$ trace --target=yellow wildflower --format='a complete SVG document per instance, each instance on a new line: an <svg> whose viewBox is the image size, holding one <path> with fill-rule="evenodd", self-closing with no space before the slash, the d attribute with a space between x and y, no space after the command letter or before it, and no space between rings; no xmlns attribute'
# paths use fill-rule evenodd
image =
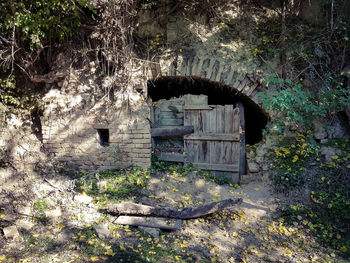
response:
<svg viewBox="0 0 350 263"><path fill-rule="evenodd" d="M281 150L286 154L288 154L286 155L290 154L290 150L286 148L282 148Z"/></svg>
<svg viewBox="0 0 350 263"><path fill-rule="evenodd" d="M299 159L298 155L294 155L292 161L294 163Z"/></svg>

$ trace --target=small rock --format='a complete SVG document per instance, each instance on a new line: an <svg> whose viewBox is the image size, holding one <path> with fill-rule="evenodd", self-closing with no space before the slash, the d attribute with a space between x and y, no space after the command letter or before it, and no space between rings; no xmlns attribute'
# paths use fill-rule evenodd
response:
<svg viewBox="0 0 350 263"><path fill-rule="evenodd" d="M31 207L29 206L22 206L17 208L17 212L21 215L31 216L29 215L31 215Z"/></svg>
<svg viewBox="0 0 350 263"><path fill-rule="evenodd" d="M66 230L58 234L57 239L57 241L60 243L64 243L68 241L66 240L71 240L71 237L72 239L74 233L72 231Z"/></svg>
<svg viewBox="0 0 350 263"><path fill-rule="evenodd" d="M248 160L247 163L249 173L258 173L260 171L260 167L259 164L251 160Z"/></svg>
<svg viewBox="0 0 350 263"><path fill-rule="evenodd" d="M330 124L327 128L328 133L328 137L332 139L333 138L337 138L348 139L350 134L349 135L349 131L347 125L348 124L345 118L341 117L340 114L336 114L333 118L331 123Z"/></svg>
<svg viewBox="0 0 350 263"><path fill-rule="evenodd" d="M96 231L99 238L104 239L104 238L108 238L112 237L111 233L110 232L107 224L104 224L100 225L94 226L95 231Z"/></svg>
<svg viewBox="0 0 350 263"><path fill-rule="evenodd" d="M321 151L321 155L324 155L325 157L326 162L330 162L332 161L332 157L336 155L341 154L342 151L340 149L336 149L328 146L322 146L320 150Z"/></svg>
<svg viewBox="0 0 350 263"><path fill-rule="evenodd" d="M317 140L322 140L326 138L327 137L327 133L324 127L323 126L322 122L321 122L318 120L314 120L313 123L314 128L314 132L313 137Z"/></svg>
<svg viewBox="0 0 350 263"><path fill-rule="evenodd" d="M100 194L101 193L106 191L106 188L105 188L107 184L107 181L99 181L97 184Z"/></svg>
<svg viewBox="0 0 350 263"><path fill-rule="evenodd" d="M58 207L57 207L53 210L49 210L45 211L45 215L49 218L54 221L57 221L62 214L61 209Z"/></svg>
<svg viewBox="0 0 350 263"><path fill-rule="evenodd" d="M16 226L11 226L3 228L4 235L6 239L20 239L21 237Z"/></svg>
<svg viewBox="0 0 350 263"><path fill-rule="evenodd" d="M17 227L21 229L23 229L29 231L35 224L31 221L24 219L20 220L19 219L16 223Z"/></svg>
<svg viewBox="0 0 350 263"><path fill-rule="evenodd" d="M138 228L142 231L146 232L152 236L154 238L159 238L159 234L160 230L156 228L145 227L143 226L138 226Z"/></svg>
<svg viewBox="0 0 350 263"><path fill-rule="evenodd" d="M74 201L85 204L88 204L92 202L93 198L87 195L79 194L74 196Z"/></svg>
<svg viewBox="0 0 350 263"><path fill-rule="evenodd" d="M253 152L247 152L246 157L248 159L254 159L256 157L256 153L252 151Z"/></svg>

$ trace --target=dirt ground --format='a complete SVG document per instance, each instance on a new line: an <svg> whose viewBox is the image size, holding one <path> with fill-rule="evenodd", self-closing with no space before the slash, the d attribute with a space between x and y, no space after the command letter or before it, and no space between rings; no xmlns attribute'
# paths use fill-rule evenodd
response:
<svg viewBox="0 0 350 263"><path fill-rule="evenodd" d="M47 179L33 176L22 181L16 180L1 191L0 227L4 231L0 238L0 262L210 262L350 262L338 256L336 251L322 247L310 233L306 226L308 222L300 218L290 226L280 217L279 209L287 198L277 194L270 187L268 178L260 178L242 186L232 185L219 185L202 177L193 171L184 176L174 171L152 173L149 183L138 196L131 196L130 200L144 204L160 206L184 207L197 205L230 198L243 198L243 203L239 206L201 218L182 221L181 230L169 232L154 229L123 226L114 224L115 217L108 215L94 198L74 191L74 181L66 177ZM9 226L15 226L19 234L13 238L6 237L4 229ZM49 205L43 206L43 199Z"/></svg>

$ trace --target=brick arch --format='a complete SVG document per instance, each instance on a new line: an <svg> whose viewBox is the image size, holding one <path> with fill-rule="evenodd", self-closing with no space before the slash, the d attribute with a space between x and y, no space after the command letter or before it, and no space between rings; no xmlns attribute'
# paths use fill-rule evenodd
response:
<svg viewBox="0 0 350 263"><path fill-rule="evenodd" d="M176 77L174 76L183 77L190 76L208 80L216 83L220 83L232 88L238 92L245 95L257 104L262 104L258 96L258 92L263 90L263 86L261 76L261 71L257 70L253 70L249 72L237 66L237 63L233 62L230 60L214 56L212 57L197 55L191 55L181 54L169 59L162 60L158 63L150 63L148 66L148 78L152 80L167 76Z"/></svg>

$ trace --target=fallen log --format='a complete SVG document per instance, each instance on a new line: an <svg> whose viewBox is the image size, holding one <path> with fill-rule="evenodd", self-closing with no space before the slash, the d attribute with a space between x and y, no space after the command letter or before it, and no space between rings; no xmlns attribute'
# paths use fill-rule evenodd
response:
<svg viewBox="0 0 350 263"><path fill-rule="evenodd" d="M219 201L201 205L194 207L179 208L173 207L156 207L129 202L125 202L117 204L113 204L109 205L107 209L108 213L115 215L128 215L145 216L162 217L180 219L189 219L196 218L208 215L224 209L226 209L238 205L242 204L242 199L240 198L235 200L227 199Z"/></svg>
<svg viewBox="0 0 350 263"><path fill-rule="evenodd" d="M162 218L156 217L149 217L129 216L120 216L112 223L124 225L141 226L154 228L158 228L168 230L179 230L181 227L181 220L177 219Z"/></svg>

